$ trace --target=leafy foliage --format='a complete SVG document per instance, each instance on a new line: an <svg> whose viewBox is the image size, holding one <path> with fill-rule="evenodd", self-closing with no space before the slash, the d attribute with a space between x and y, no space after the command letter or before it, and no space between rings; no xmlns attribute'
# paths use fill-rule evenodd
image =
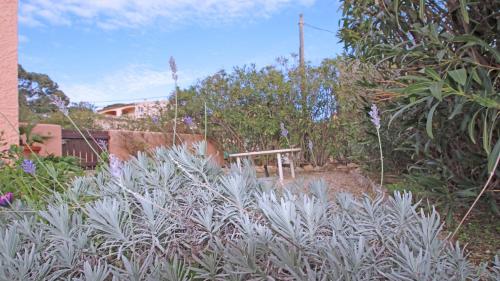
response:
<svg viewBox="0 0 500 281"><path fill-rule="evenodd" d="M327 187L323 182L315 182L308 187L309 195L291 187L287 188L281 193L256 178L252 167L245 165L242 173L235 167L227 174L202 154L204 146L200 145L193 154L180 146L170 150L158 149L151 158L141 154L125 164L119 175L112 176L107 170L93 177L77 178L65 193L54 195L47 208L31 215L19 201L10 210L24 213L3 212L0 218L6 227L0 233L0 280L48 280L61 279L84 280L435 280L499 280L500 265L497 259L489 271L484 267L476 267L468 262L463 250L457 245L451 245L440 238L442 226L436 210L426 214L413 204L411 194L396 194L386 200L382 197L355 199L348 194L341 194L334 200L329 199Z"/></svg>
<svg viewBox="0 0 500 281"><path fill-rule="evenodd" d="M20 64L18 67L18 83L20 120L27 122L42 121L45 123L56 124L60 125L64 128L70 129L74 127L64 116L52 102L51 98L55 96L59 97L64 105L68 106L70 115L79 128L86 129L99 129L99 124L95 121L100 119L100 115L95 113L95 107L87 102L71 103L69 99L59 87L57 83L50 78L47 74L26 71Z"/></svg>
<svg viewBox="0 0 500 281"><path fill-rule="evenodd" d="M69 103L69 99L59 88L58 84L53 81L48 75L44 74L26 71L20 64L18 67L18 77L19 99L20 106L22 110L40 114L43 113L55 112L56 108L51 103L50 96L54 95L59 97L67 103Z"/></svg>
<svg viewBox="0 0 500 281"><path fill-rule="evenodd" d="M307 84L306 92L301 92L299 69L297 65L284 58L278 58L276 63L259 69L254 65L237 67L231 72L221 71L204 79L194 86L179 92L179 116L190 116L194 121L196 130L200 131L204 126L204 104L207 104L208 111L209 135L219 140L226 151L264 150L290 146L301 147L304 154L301 158L323 165L335 151L325 139L333 140L338 136L335 132L338 125L335 121L338 106L334 92L338 84L336 62L327 58L317 67L307 66L306 71ZM282 122L289 132L289 139L284 138L280 133ZM314 160L308 148L309 141L313 142ZM167 120L173 118L170 110L166 115Z"/></svg>
<svg viewBox="0 0 500 281"><path fill-rule="evenodd" d="M68 109L68 113L71 118L78 128L83 130L90 129L101 129L103 122L100 120L104 120L103 116L95 112L96 108L95 106L89 103L85 102L78 103L71 103ZM62 125L61 126L66 129L74 129L74 126L69 120L62 112L58 111L47 115L47 116L38 117L45 123Z"/></svg>
<svg viewBox="0 0 500 281"><path fill-rule="evenodd" d="M499 65L500 57L498 50L499 16L500 5L498 1L442 1L438 0L414 1L393 0L389 1L345 0L343 4L343 27L340 33L348 53L369 64L374 64L380 76L365 88L370 90L372 99L385 102L385 106L393 113L392 119L394 128L403 137L399 145L399 151L405 151L414 164L411 169L419 174L423 181L435 179L432 187L440 186L449 196L447 202L450 206L455 202L465 202L475 196L500 154L500 131L498 126L500 103ZM492 207L496 207L496 199L488 195Z"/></svg>
<svg viewBox="0 0 500 281"><path fill-rule="evenodd" d="M8 192L13 192L16 198L23 201L36 208L46 205L45 200L55 192L62 192L76 176L83 176L83 171L80 167L77 159L72 157L58 157L54 156L40 157L34 161L35 168L33 173L27 172L22 166L24 159L22 149L16 146L13 146L7 151L0 153L0 194L4 194Z"/></svg>

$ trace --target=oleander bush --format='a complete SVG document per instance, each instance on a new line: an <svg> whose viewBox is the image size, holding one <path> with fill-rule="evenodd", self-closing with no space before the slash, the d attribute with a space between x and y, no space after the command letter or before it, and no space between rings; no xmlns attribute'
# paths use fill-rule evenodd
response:
<svg viewBox="0 0 500 281"><path fill-rule="evenodd" d="M348 194L341 194L332 199L325 184L319 180L306 187L294 185L282 189L257 179L251 166L247 162L241 173L234 167L227 173L203 155L203 144L192 152L183 147L156 150L151 157L141 154L123 165L113 165L94 176L77 178L65 192L54 194L45 210L32 212L18 200L8 209L2 209L0 221L4 227L0 232L0 280L296 280L500 280L500 262L497 258L492 264L477 266L469 263L463 249L444 240L440 218L437 212L425 213L413 202L411 193L395 193L394 197L354 198Z"/></svg>

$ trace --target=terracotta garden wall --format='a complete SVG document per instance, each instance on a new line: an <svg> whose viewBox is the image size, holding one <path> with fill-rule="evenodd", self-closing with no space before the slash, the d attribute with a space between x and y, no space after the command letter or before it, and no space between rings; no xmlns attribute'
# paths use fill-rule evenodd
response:
<svg viewBox="0 0 500 281"><path fill-rule="evenodd" d="M47 137L43 144L38 144L36 145L42 147L42 149L39 154L43 156L51 155L58 156L62 156L62 130L61 126L52 124L37 124L33 129L32 133L41 135Z"/></svg>
<svg viewBox="0 0 500 281"><path fill-rule="evenodd" d="M110 130L109 133L110 138L109 143L109 151L124 160L137 153L137 151L142 151L161 146L172 147L172 134L153 132L146 132L119 130ZM208 154L212 156L221 166L224 163L223 152L219 150L217 146L213 141L209 140L208 143ZM191 148L193 144L204 140L204 136L191 134L178 134L181 143L185 144Z"/></svg>
<svg viewBox="0 0 500 281"><path fill-rule="evenodd" d="M171 147L172 143L172 134L159 133L155 132L127 131L125 130L109 130L109 144L108 146L109 152L116 155L123 160L128 159L131 155L135 155L139 151L143 151L162 146ZM43 144L35 144L42 147L40 155L45 156L49 155L62 156L62 130L61 126L52 124L37 124L31 133L48 137ZM194 143L202 141L205 138L201 135L187 134L179 134L179 143L185 144L189 147L192 147ZM224 163L223 154L214 142L210 140L208 142L208 153L221 165Z"/></svg>

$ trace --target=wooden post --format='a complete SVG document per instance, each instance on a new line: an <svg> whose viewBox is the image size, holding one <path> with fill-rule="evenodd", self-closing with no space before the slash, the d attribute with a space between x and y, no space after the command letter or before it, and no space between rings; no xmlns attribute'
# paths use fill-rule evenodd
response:
<svg viewBox="0 0 500 281"><path fill-rule="evenodd" d="M291 158L290 156L290 162L291 174L292 178L295 178L294 163L294 155L292 151L290 154Z"/></svg>
<svg viewBox="0 0 500 281"><path fill-rule="evenodd" d="M280 182L283 183L283 173L282 166L281 153L277 153L278 169Z"/></svg>
<svg viewBox="0 0 500 281"><path fill-rule="evenodd" d="M237 165L240 171L241 172L242 172L241 161L240 157L238 157L236 158L237 162Z"/></svg>

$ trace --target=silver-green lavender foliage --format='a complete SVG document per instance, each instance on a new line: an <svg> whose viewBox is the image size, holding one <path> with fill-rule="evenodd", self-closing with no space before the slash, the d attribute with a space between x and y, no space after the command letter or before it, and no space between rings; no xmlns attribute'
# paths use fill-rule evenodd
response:
<svg viewBox="0 0 500 281"><path fill-rule="evenodd" d="M13 209L17 213L5 212L0 216L4 228L0 233L0 280L240 280L500 280L500 262L497 258L491 265L477 267L468 262L462 249L457 245L451 245L440 239L441 223L437 212L426 214L413 204L411 194L399 194L385 199L381 196L374 199L367 197L358 200L347 194L338 195L335 200L330 200L325 184L319 181L301 189L273 187L257 180L251 167L247 164L242 173L233 168L228 175L209 159L180 147L170 150L158 149L151 158L143 154L125 164L121 174L112 176L108 171L96 176L76 179L65 194L55 195L45 211L31 212L18 203Z"/></svg>

